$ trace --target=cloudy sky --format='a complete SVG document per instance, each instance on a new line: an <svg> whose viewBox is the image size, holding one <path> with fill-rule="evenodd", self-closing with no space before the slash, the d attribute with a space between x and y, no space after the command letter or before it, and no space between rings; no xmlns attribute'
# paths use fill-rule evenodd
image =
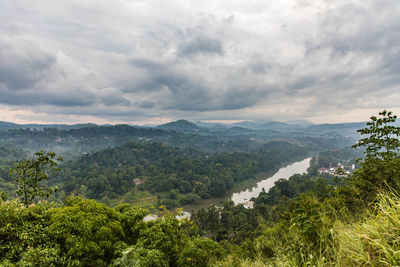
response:
<svg viewBox="0 0 400 267"><path fill-rule="evenodd" d="M400 114L400 0L232 0L228 1L216 0L67 0L0 0L0 120L24 123L30 122L43 123L57 122L69 123L84 122L107 123L162 123L182 118L195 121L280 120L306 119L317 123L330 122L365 121L373 114L385 108Z"/></svg>

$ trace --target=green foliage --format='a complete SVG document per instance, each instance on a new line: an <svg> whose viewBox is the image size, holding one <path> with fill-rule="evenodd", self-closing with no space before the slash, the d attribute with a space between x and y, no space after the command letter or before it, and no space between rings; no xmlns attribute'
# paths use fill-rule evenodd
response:
<svg viewBox="0 0 400 267"><path fill-rule="evenodd" d="M246 239L251 237L253 232L258 225L257 215L254 209L247 209L240 205L235 206L232 201L224 201L221 206L216 206L212 205L206 209L200 209L190 218L198 225L200 234L207 236L217 241L228 240L235 244L242 244Z"/></svg>
<svg viewBox="0 0 400 267"><path fill-rule="evenodd" d="M68 197L64 207L51 209L51 214L49 230L50 237L56 240L62 252L62 256L67 258L78 259L80 264L86 266L95 264L98 266L105 266L118 256L121 250L125 248L123 227L120 221L120 215L116 210L91 200L87 200L76 197Z"/></svg>
<svg viewBox="0 0 400 267"><path fill-rule="evenodd" d="M216 242L210 239L203 237L198 237L188 240L179 254L179 257L176 263L180 266L209 266L211 262L217 260L223 256L224 252L220 245Z"/></svg>
<svg viewBox="0 0 400 267"><path fill-rule="evenodd" d="M0 192L0 202L6 201L8 198L8 194L5 192Z"/></svg>
<svg viewBox="0 0 400 267"><path fill-rule="evenodd" d="M1 199L7 195L10 196L14 196L15 188L14 179L10 173L10 169L15 165L14 161L18 161L26 157L26 153L24 151L20 150L3 147L0 146L0 190L1 194L0 199Z"/></svg>
<svg viewBox="0 0 400 267"><path fill-rule="evenodd" d="M272 142L264 145L257 153L228 153L222 152L211 154L192 149L183 149L175 148L159 143L146 144L136 143L128 143L118 147L107 149L82 157L63 166L62 178L58 181L64 184L63 188L67 194L78 191L82 184L87 187L87 197L98 199L105 197L114 198L135 189L135 181L139 181L139 189L149 191L154 194L161 195L160 203L170 209L180 205L188 204L200 198L219 197L225 196L226 192L234 186L246 180L253 179L262 171L269 171L277 168L283 163L306 155L305 149L295 145L283 142Z"/></svg>
<svg viewBox="0 0 400 267"><path fill-rule="evenodd" d="M175 264L179 253L181 249L185 244L185 236L183 232L179 230L181 227L180 222L175 218L176 214L172 213L166 212L161 219L154 220L147 223L147 227L140 234L138 241L138 245L147 249L156 249L160 251L165 254L168 258L170 264Z"/></svg>
<svg viewBox="0 0 400 267"><path fill-rule="evenodd" d="M352 182L359 191L362 199L367 203L373 200L379 192L393 189L400 190L400 142L399 138L400 134L400 127L393 125L396 121L397 117L390 112L384 111L379 113L379 118L372 116L371 121L366 124L370 127L359 130L360 134L368 135L352 147L366 147L364 160L361 164L361 168L359 168L351 178Z"/></svg>
<svg viewBox="0 0 400 267"><path fill-rule="evenodd" d="M4 163L13 162L20 159L24 158L26 156L26 152L21 150L9 148L10 147L4 147L0 146L0 163Z"/></svg>
<svg viewBox="0 0 400 267"><path fill-rule="evenodd" d="M274 186L267 192L264 191L260 193L258 197L254 199L256 209L263 205L267 205L271 206L279 204L285 205L288 200L300 196L301 193L312 192L321 200L332 195L334 190L334 186L336 185L332 179L329 183L326 179L323 179L317 175L311 175L307 173L302 175L296 174L292 176L287 179L281 179L275 182Z"/></svg>
<svg viewBox="0 0 400 267"><path fill-rule="evenodd" d="M127 267L125 266L140 267L166 267L170 266L169 264L168 257L164 253L157 249L147 249L142 247L132 246L122 252L123 256L115 261L114 266L122 266Z"/></svg>
<svg viewBox="0 0 400 267"><path fill-rule="evenodd" d="M399 138L400 134L400 127L395 126L394 123L396 122L397 116L392 114L392 112L384 110L385 111L379 112L380 117L372 116L371 121L367 123L368 128L361 129L357 131L363 135L367 135L368 136L358 141L353 147L366 147L365 154L367 159L371 158L376 159L384 159L384 160L397 157L400 150L400 142Z"/></svg>
<svg viewBox="0 0 400 267"><path fill-rule="evenodd" d="M188 220L175 218L181 213L164 211L159 219L147 222L143 220L148 211L126 204L121 204L114 208L109 207L96 201L70 196L66 200L63 206L57 207L53 204L42 201L27 207L18 200L0 202L0 266L155 266L186 266L190 265L207 267L210 259L219 260L223 255L224 251L218 243L208 239L199 237L193 224Z"/></svg>
<svg viewBox="0 0 400 267"><path fill-rule="evenodd" d="M36 247L31 247L29 248L21 254L21 259L18 263L18 266L34 267L35 266L78 266L80 261L68 261L64 258L60 257L60 249L53 247L44 247L40 245Z"/></svg>
<svg viewBox="0 0 400 267"><path fill-rule="evenodd" d="M40 198L44 197L48 198L57 188L42 185L41 182L49 179L50 175L59 170L56 166L58 165L57 161L62 161L62 157L58 157L55 161L55 153L53 152L44 153L43 151L39 151L34 154L31 159L24 160L17 164L15 168L11 170L11 172L15 178L15 182L17 186L16 194L25 206L32 204L36 198Z"/></svg>

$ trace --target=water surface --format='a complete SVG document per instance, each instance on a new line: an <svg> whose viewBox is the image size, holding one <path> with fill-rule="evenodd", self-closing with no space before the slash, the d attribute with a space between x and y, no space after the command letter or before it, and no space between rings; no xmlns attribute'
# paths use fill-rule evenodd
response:
<svg viewBox="0 0 400 267"><path fill-rule="evenodd" d="M273 187L275 182L282 178L287 179L291 176L295 174L302 174L306 172L310 165L311 158L307 158L303 160L294 163L282 168L272 176L262 180L256 183L256 185L252 187L245 190L233 193L230 198L235 204L246 204L251 198L256 197L261 193L263 189L267 192Z"/></svg>
<svg viewBox="0 0 400 267"><path fill-rule="evenodd" d="M223 198L212 198L205 200L199 200L192 204L183 206L183 210L186 211L192 212L202 208L206 208L212 204L218 204L223 201L227 199L233 200L235 204L244 204L251 207L250 199L254 197L258 197L263 188L267 192L272 187L276 181L282 178L287 179L291 176L295 174L300 174L305 173L310 165L311 158L306 158L306 159L296 162L284 167L280 168L275 174L267 173L260 174L260 176L255 180L233 189L228 192L227 197Z"/></svg>

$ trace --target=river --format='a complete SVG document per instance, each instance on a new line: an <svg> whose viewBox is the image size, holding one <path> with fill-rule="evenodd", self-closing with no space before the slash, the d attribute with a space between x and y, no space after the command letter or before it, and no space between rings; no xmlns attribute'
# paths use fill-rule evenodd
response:
<svg viewBox="0 0 400 267"><path fill-rule="evenodd" d="M252 207L252 202L251 204L250 199L254 197L258 197L263 188L267 192L272 186L273 188L275 182L282 178L287 179L291 176L295 174L300 174L305 173L310 165L311 158L306 158L306 159L293 163L287 166L281 168L273 175L264 173L259 176L255 181L252 181L234 189L228 192L229 199L230 199L236 204L243 204L248 207ZM212 204L217 204L227 199L225 198L212 198L205 200L200 200L190 205L186 205L182 207L184 211L188 212L192 212L197 210L201 208L206 208Z"/></svg>

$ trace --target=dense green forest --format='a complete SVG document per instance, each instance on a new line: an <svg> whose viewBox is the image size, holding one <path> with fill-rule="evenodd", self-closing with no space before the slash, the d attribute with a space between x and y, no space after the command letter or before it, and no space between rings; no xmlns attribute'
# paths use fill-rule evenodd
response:
<svg viewBox="0 0 400 267"><path fill-rule="evenodd" d="M222 197L230 188L247 180L255 178L257 174L263 171L272 171L283 163L305 156L305 152L313 153L326 149L333 149L348 143L349 139L331 130L320 130L313 134L307 133L307 129L282 123L278 125L272 123L268 124L266 129L247 129L238 127L217 129L202 128L186 121L179 121L155 128L136 127L125 125L107 126L79 125L67 127L62 125L56 128L47 128L42 125L27 125L23 127L0 131L0 144L18 149L24 149L26 155L38 150L54 151L66 159L61 176L49 182L58 184L59 190L54 197L59 200L71 193L100 200L105 203L114 204L123 201L133 203L143 200L140 206L164 205L170 208L210 197ZM0 174L1 184L0 188L10 194L14 190L8 170L12 165L10 160L7 164L1 164L3 170ZM129 144L140 143L140 151L130 150ZM175 150L169 155L162 154L165 149ZM166 148L154 144L160 142L172 147ZM151 150L155 157L148 157L149 153L142 150ZM272 130L271 126L278 127L278 130ZM283 141L270 141L275 138ZM283 129L289 133L279 131Z"/></svg>
<svg viewBox="0 0 400 267"><path fill-rule="evenodd" d="M191 203L198 199L206 199L212 197L223 197L229 189L246 180L255 179L260 172L277 170L281 165L307 156L307 152L304 147L284 142L271 142L262 146L254 153L239 152L235 153L220 152L208 154L194 149L183 149L175 148L159 143L128 143L118 147L106 149L92 154L85 155L63 165L63 171L58 181L67 195L78 192L82 185L86 188L86 197L100 199L107 197L112 199L135 189L135 183L141 183L137 186L139 190L148 191L153 194L159 194L159 204L170 208Z"/></svg>
<svg viewBox="0 0 400 267"><path fill-rule="evenodd" d="M7 193L11 193L15 190L15 186L13 182L14 180L10 173L10 169L15 166L15 162L20 160L24 158L29 155L25 152L25 151L17 149L13 149L5 147L0 147L0 192Z"/></svg>
<svg viewBox="0 0 400 267"><path fill-rule="evenodd" d="M159 218L149 221L143 220L149 211L129 204L122 204L112 207L88 199L73 195L66 197L62 205L47 200L27 202L21 197L12 201L3 196L0 205L0 264L5 266L249 266L397 266L400 262L399 230L400 226L400 128L393 124L397 118L392 113L385 111L373 117L366 127L358 131L363 137L353 147L365 149L362 157L358 162L358 168L352 175L324 178L315 171L323 164L341 160L351 161L355 155L347 149L322 153L313 159L313 164L307 174L293 176L287 180L280 180L267 192L262 192L254 201L254 208L248 209L229 201L197 211L190 219L178 219L175 213L164 210ZM275 143L268 144L256 154L236 153L223 153L209 154L192 149L178 149L160 144L130 143L113 149L107 149L84 157L66 164L81 172L85 164L92 165L92 170L103 165L104 169L121 167L132 163L144 165L151 162L152 169L170 174L176 173L176 179L185 179L190 172L200 176L204 174L211 180L212 174L217 174L220 163L225 171L239 170L241 163L245 168L257 163L261 164L263 157L272 153L279 158L279 149L273 150L273 146L293 146L293 154L302 149L289 144ZM57 166L52 154L39 154L15 165L17 185L28 185L29 192L38 198L42 198L38 190L29 190L39 178L47 181L49 171ZM147 186L145 182L138 186L152 191L158 181ZM169 191L181 194L181 188L175 188L173 182ZM282 160L291 160L285 152L281 152ZM70 169L64 172L62 179L74 172ZM163 161L164 155L172 161ZM196 164L200 164L201 170L196 170ZM164 176L160 174L157 179L162 180Z"/></svg>

